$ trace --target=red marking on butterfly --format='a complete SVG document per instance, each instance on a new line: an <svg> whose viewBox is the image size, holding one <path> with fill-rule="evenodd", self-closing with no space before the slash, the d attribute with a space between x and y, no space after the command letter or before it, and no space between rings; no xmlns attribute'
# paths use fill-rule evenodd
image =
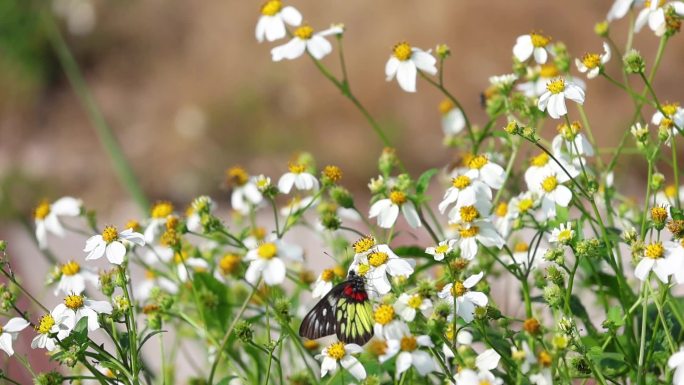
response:
<svg viewBox="0 0 684 385"><path fill-rule="evenodd" d="M363 291L355 291L353 287L353 285L349 284L344 288L343 293L345 296L349 298L359 302L364 301L368 298L367 294Z"/></svg>

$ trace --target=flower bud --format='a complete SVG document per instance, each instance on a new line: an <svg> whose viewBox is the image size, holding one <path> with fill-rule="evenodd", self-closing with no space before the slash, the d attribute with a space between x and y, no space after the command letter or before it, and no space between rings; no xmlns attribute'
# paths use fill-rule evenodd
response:
<svg viewBox="0 0 684 385"><path fill-rule="evenodd" d="M645 62L643 58L639 52L634 49L632 49L626 53L623 58L623 62L625 69L627 73L636 74L642 74L645 70Z"/></svg>
<svg viewBox="0 0 684 385"><path fill-rule="evenodd" d="M608 36L609 32L609 24L607 21L603 21L596 24L595 23L594 30L595 34L601 37L605 37Z"/></svg>
<svg viewBox="0 0 684 385"><path fill-rule="evenodd" d="M654 173L652 176L651 180L649 181L651 184L651 188L656 191L661 190L663 187L665 181L665 177L663 174L659 173Z"/></svg>
<svg viewBox="0 0 684 385"><path fill-rule="evenodd" d="M445 44L438 44L435 49L435 52L437 56L441 59L445 59L451 55L451 52L449 47Z"/></svg>
<svg viewBox="0 0 684 385"><path fill-rule="evenodd" d="M558 285L552 284L545 288L543 293L543 297L548 304L552 307L558 307L561 305L564 298L564 293L562 289Z"/></svg>
<svg viewBox="0 0 684 385"><path fill-rule="evenodd" d="M383 150L381 155L378 161L378 167L380 171L383 175L387 175L391 174L392 170L398 163L398 159L396 155L396 149L389 147L385 147Z"/></svg>

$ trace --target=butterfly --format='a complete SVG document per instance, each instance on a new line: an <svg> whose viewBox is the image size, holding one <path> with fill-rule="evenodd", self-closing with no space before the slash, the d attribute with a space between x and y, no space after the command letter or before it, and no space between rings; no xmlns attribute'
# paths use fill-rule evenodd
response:
<svg viewBox="0 0 684 385"><path fill-rule="evenodd" d="M332 288L313 308L304 318L299 330L299 335L309 339L316 339L335 334L340 342L363 345L373 337L373 309L366 290L364 278L351 271L346 280Z"/></svg>

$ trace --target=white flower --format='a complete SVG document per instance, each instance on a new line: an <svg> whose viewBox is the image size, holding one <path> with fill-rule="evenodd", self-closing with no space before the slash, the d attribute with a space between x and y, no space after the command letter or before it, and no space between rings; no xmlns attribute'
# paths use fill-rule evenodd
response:
<svg viewBox="0 0 684 385"><path fill-rule="evenodd" d="M316 359L322 359L321 366L321 377L325 376L329 373L334 373L338 368L338 363L359 381L366 378L366 372L363 366L352 354L361 353L363 350L358 344L345 344L341 342L336 342L323 349L322 354L316 355Z"/></svg>
<svg viewBox="0 0 684 385"><path fill-rule="evenodd" d="M665 245L658 241L646 245L644 255L638 264L635 269L635 277L642 281L647 280L652 270L663 283L668 283L668 277L676 271L680 264L677 252L677 244L673 242L669 242Z"/></svg>
<svg viewBox="0 0 684 385"><path fill-rule="evenodd" d="M415 261L408 259L403 259L396 255L387 245L381 244L374 247L364 254L356 254L355 258L350 267L350 271L354 271L358 274L365 277L368 286L374 288L376 292L372 292L372 294L384 295L391 290L391 286L388 276L395 277L400 276L407 277L414 273L414 269Z"/></svg>
<svg viewBox="0 0 684 385"><path fill-rule="evenodd" d="M482 307L488 305L488 298L483 292L470 291L482 278L484 274L481 271L480 273L469 277L463 282L459 281L445 285L441 292L438 294L440 298L446 299L449 304L454 304L454 296L456 299L456 313L467 323L471 322L474 317L474 312L476 307Z"/></svg>
<svg viewBox="0 0 684 385"><path fill-rule="evenodd" d="M231 196L231 207L235 210L244 215L248 214L251 208L259 205L262 201L263 197L257 186L257 179L253 177L243 184L234 186Z"/></svg>
<svg viewBox="0 0 684 385"><path fill-rule="evenodd" d="M672 206L676 205L677 196L679 196L680 204L684 199L684 185L679 186L679 188L673 184L671 184L666 186L663 190L656 192L655 203L658 206Z"/></svg>
<svg viewBox="0 0 684 385"><path fill-rule="evenodd" d="M294 26L298 26L302 20L302 16L294 7L288 6L283 7L282 1L278 0L269 0L261 7L261 15L256 26L255 32L257 41L262 42L265 38L269 41L274 41L282 38L286 36L286 30L285 23Z"/></svg>
<svg viewBox="0 0 684 385"><path fill-rule="evenodd" d="M531 382L536 385L553 385L553 376L550 368L543 368L540 373L534 374L529 377Z"/></svg>
<svg viewBox="0 0 684 385"><path fill-rule="evenodd" d="M668 147L671 146L672 134L675 128L684 129L684 110L676 103L670 103L672 104L663 105L662 109L665 113L658 111L653 115L651 122L668 133L668 137L665 142Z"/></svg>
<svg viewBox="0 0 684 385"><path fill-rule="evenodd" d="M41 249L47 248L47 232L51 233L60 237L63 237L65 233L62 225L59 220L59 216L70 216L74 217L80 215L82 201L71 197L64 197L59 199L51 204L46 201L41 202L34 210L34 217L36 229L36 238Z"/></svg>
<svg viewBox="0 0 684 385"><path fill-rule="evenodd" d="M647 5L638 15L635 22L635 32L639 32L647 23L650 29L655 32L656 36L663 36L667 30L667 24L665 12L666 8L671 7L673 8L674 12L680 16L684 16L684 3L679 1L674 1L664 4L659 0L654 0L645 4Z"/></svg>
<svg viewBox="0 0 684 385"><path fill-rule="evenodd" d="M556 214L556 205L567 208L572 198L572 192L569 188L562 184L570 179L568 177L564 172L556 170L551 170L535 188L534 191L541 196L542 210L545 214L547 218L553 218Z"/></svg>
<svg viewBox="0 0 684 385"><path fill-rule="evenodd" d="M159 289L170 294L176 294L178 291L178 286L176 283L165 277L161 276L154 272L149 270L145 272L145 279L137 282L134 288L134 292L137 299L144 302L146 300L151 296L153 289Z"/></svg>
<svg viewBox="0 0 684 385"><path fill-rule="evenodd" d="M623 18L625 16L632 6L640 6L644 0L615 0L613 4L606 17L607 22Z"/></svg>
<svg viewBox="0 0 684 385"><path fill-rule="evenodd" d="M11 319L3 326L0 325L0 349L6 352L11 357L14 353L12 342L17 339L18 333L22 330L29 326L29 322L20 317L16 317Z"/></svg>
<svg viewBox="0 0 684 385"><path fill-rule="evenodd" d="M192 203L186 214L187 218L186 225L189 230L196 233L201 233L203 230L203 226L201 222L202 214L211 214L216 207L215 203L210 197L206 196L201 196L194 199Z"/></svg>
<svg viewBox="0 0 684 385"><path fill-rule="evenodd" d="M334 26L325 30L315 33L313 29L309 25L304 25L297 28L293 33L294 37L288 43L276 47L271 50L272 60L276 62L285 59L291 60L300 57L306 50L314 59L319 60L332 52L332 45L325 38L325 36L341 34L344 30L338 26Z"/></svg>
<svg viewBox="0 0 684 385"><path fill-rule="evenodd" d="M582 88L575 84L562 78L558 78L546 84L547 91L543 94L541 96L538 102L538 108L542 111L547 111L552 118L557 119L567 114L567 109L565 101L566 98L579 104L583 104L585 96L584 91Z"/></svg>
<svg viewBox="0 0 684 385"><path fill-rule="evenodd" d="M315 176L307 172L306 171L306 166L302 164L293 164L295 163L289 165L289 172L284 174L279 180L278 184L278 188L282 193L287 194L290 192L293 186L300 190L317 190L319 186L319 183Z"/></svg>
<svg viewBox="0 0 684 385"><path fill-rule="evenodd" d="M555 151L554 156L560 165L555 161L551 160L551 157L545 152L541 152L530 160L530 166L526 171L524 176L528 189L532 191L538 191L543 181L551 174L564 174L563 167L573 178L579 174L579 169L565 160L565 155L559 151Z"/></svg>
<svg viewBox="0 0 684 385"><path fill-rule="evenodd" d="M523 35L518 37L513 48L513 53L517 60L524 62L533 56L535 61L540 64L543 64L547 62L549 52L547 50L551 38L534 32L528 35Z"/></svg>
<svg viewBox="0 0 684 385"><path fill-rule="evenodd" d="M419 294L414 294L402 293L397 300L394 306L395 311L399 314L402 319L407 322L411 322L414 320L417 313L419 311L426 317L428 316L430 311L432 308L432 301L428 298L424 298Z"/></svg>
<svg viewBox="0 0 684 385"><path fill-rule="evenodd" d="M37 348L46 349L49 351L53 351L57 345L57 340L62 340L67 337L75 326L74 319L64 312L62 308L58 306L50 313L45 315L41 318L37 328L38 335L32 340L31 346L33 349ZM56 334L55 337L50 336Z"/></svg>
<svg viewBox="0 0 684 385"><path fill-rule="evenodd" d="M83 318L87 318L88 331L94 331L100 328L100 325L98 321L98 314L111 314L113 307L108 301L96 301L88 299L81 295L71 294L64 299L64 302L57 305L53 312L60 315L65 315L71 318L71 320L67 322L74 325L78 324L79 320Z"/></svg>
<svg viewBox="0 0 684 385"><path fill-rule="evenodd" d="M515 74L503 74L505 75L490 76L489 79L490 84L500 90L506 91L510 90L514 83L518 80L518 76Z"/></svg>
<svg viewBox="0 0 684 385"><path fill-rule="evenodd" d="M452 208L448 215L449 219L449 223L461 224L468 227L477 220L487 219L492 208L491 202L488 200L481 199L473 204L467 205L457 205Z"/></svg>
<svg viewBox="0 0 684 385"><path fill-rule="evenodd" d="M540 66L528 67L526 76L529 80L527 82L519 83L515 88L520 91L526 96L532 98L540 97L542 95L547 91L547 84L562 75L557 66L552 62ZM586 84L582 79L573 77L568 75L563 76L565 81L573 83L585 90Z"/></svg>
<svg viewBox="0 0 684 385"><path fill-rule="evenodd" d="M576 58L575 63L578 69L582 73L587 73L587 78L592 79L598 76L603 66L610 60L611 56L611 52L610 48L608 44L604 42L603 45L604 53L602 54L588 53L583 56L582 59Z"/></svg>
<svg viewBox="0 0 684 385"><path fill-rule="evenodd" d="M144 253L141 258L146 265L156 265L165 264L169 262L173 259L175 252L171 247L159 245L156 245L151 247L145 248L147 249Z"/></svg>
<svg viewBox="0 0 684 385"><path fill-rule="evenodd" d="M396 375L398 377L412 366L416 369L422 377L435 370L435 362L430 354L419 349L421 347L435 347L428 335L414 336L407 331L398 339L387 339L387 351L380 359L381 363L397 354L396 363Z"/></svg>
<svg viewBox="0 0 684 385"><path fill-rule="evenodd" d="M537 363L537 359L526 341L522 341L522 349L520 350L515 346L511 346L511 355L514 360L518 361L522 361L521 368L521 373L526 374L530 369L531 365Z"/></svg>
<svg viewBox="0 0 684 385"><path fill-rule="evenodd" d="M503 385L503 380L495 376L491 372L487 371L481 371L477 372L471 369L463 369L457 373L454 377L455 385L479 385L483 384L496 385Z"/></svg>
<svg viewBox="0 0 684 385"><path fill-rule="evenodd" d="M473 338L472 334L468 331L460 327L456 335L456 342L457 344L469 346L473 343ZM442 345L442 351L444 355L447 359L456 357L453 351L446 343ZM451 341L453 337L449 337L453 334L453 323L449 325L446 334L449 341Z"/></svg>
<svg viewBox="0 0 684 385"><path fill-rule="evenodd" d="M538 207L539 203L539 198L537 194L531 191L527 191L512 198L508 206L509 210L509 215L513 218L519 218L525 214L532 214L532 211Z"/></svg>
<svg viewBox="0 0 684 385"><path fill-rule="evenodd" d="M446 240L439 242L438 246L433 246L425 248L425 253L432 255L436 261L440 261L444 259L445 255L452 251L454 246L455 240Z"/></svg>
<svg viewBox="0 0 684 385"><path fill-rule="evenodd" d="M500 189L502 186L505 179L505 171L501 166L491 161L487 155L478 155L468 159L467 165L469 170L464 174L472 180L480 180L493 189Z"/></svg>
<svg viewBox="0 0 684 385"><path fill-rule="evenodd" d="M387 304L381 304L374 310L373 317L374 324L373 327L375 336L389 340L401 338L408 330L408 326L401 320L397 318L397 312L394 306Z"/></svg>
<svg viewBox="0 0 684 385"><path fill-rule="evenodd" d="M81 294L85 289L86 282L89 282L94 285L98 285L98 275L90 271L81 268L81 267L76 261L70 261L60 266L61 277L58 284L54 291L54 295L58 295L60 292L64 294Z"/></svg>
<svg viewBox="0 0 684 385"><path fill-rule="evenodd" d="M120 265L124 260L126 253L126 247L122 241L128 241L143 247L145 243L143 235L130 229L124 230L120 234L114 226L106 226L101 235L96 235L91 237L86 241L86 245L84 251L88 253L85 260L95 260L100 258L105 255L111 264Z"/></svg>
<svg viewBox="0 0 684 385"><path fill-rule="evenodd" d="M668 366L674 370L673 385L684 385L684 348L680 348L680 350L672 355L668 360Z"/></svg>
<svg viewBox="0 0 684 385"><path fill-rule="evenodd" d="M394 190L390 193L388 198L379 200L372 205L369 211L369 218L377 217L378 225L383 228L393 228L400 210L410 226L414 228L421 227L421 221L419 217L415 206L411 200L403 192Z"/></svg>
<svg viewBox="0 0 684 385"><path fill-rule="evenodd" d="M407 42L402 42L395 45L393 49L393 53L387 62L385 68L386 80L390 81L396 76L398 82L401 88L407 92L416 92L416 79L418 69L419 70L433 76L437 73L436 63L436 59L428 52L412 47Z"/></svg>
<svg viewBox="0 0 684 385"><path fill-rule="evenodd" d="M273 236L268 236L266 241L257 247L250 250L245 256L245 260L251 262L249 265L245 274L245 278L250 284L255 285L261 277L266 284L271 286L280 284L285 281L286 271L286 265L282 258L285 258L296 261L301 261L302 257L302 249L298 246L289 244L277 239Z"/></svg>
<svg viewBox="0 0 684 385"><path fill-rule="evenodd" d="M493 370L498 366L501 356L493 349L487 349L481 353L476 357L476 361L475 366L481 371L489 371Z"/></svg>
<svg viewBox="0 0 684 385"><path fill-rule="evenodd" d="M332 269L324 269L321 273L316 280L313 285L312 292L312 298L321 298L327 294L331 290L333 286L333 280L335 276L335 271Z"/></svg>
<svg viewBox="0 0 684 385"><path fill-rule="evenodd" d="M168 216L173 214L174 207L169 201L162 201L155 203L151 210L150 220L144 231L144 239L146 243L153 243L162 232L165 227L165 224Z"/></svg>
<svg viewBox="0 0 684 385"><path fill-rule="evenodd" d="M466 126L465 116L461 110L453 105L450 99L446 99L440 103L439 107L442 117L441 121L443 133L448 136L452 136L461 132Z"/></svg>
<svg viewBox="0 0 684 385"><path fill-rule="evenodd" d="M576 234L572 228L572 222L568 222L566 223L561 223L558 227L553 229L551 234L549 238L549 242L561 244L566 245L570 243Z"/></svg>
<svg viewBox="0 0 684 385"><path fill-rule="evenodd" d="M576 157L593 156L594 152L592 145L584 135L580 132L575 130L574 128L566 129L567 124L563 124L561 128L563 132L555 136L552 142L552 147L555 157L559 159L562 157L556 156L562 154L562 148L564 143L568 153ZM572 126L579 127L577 124L573 123Z"/></svg>
<svg viewBox="0 0 684 385"><path fill-rule="evenodd" d="M488 220L475 220L468 226L460 226L458 230L458 235L457 244L461 251L461 257L465 259L471 260L477 255L478 249L478 242L487 247L493 247L502 248L505 242L492 223Z"/></svg>
<svg viewBox="0 0 684 385"><path fill-rule="evenodd" d="M475 204L479 201L483 200L490 201L492 198L492 192L489 186L479 179L472 179L467 175L458 175L452 179L452 186L447 189L443 197L443 199L438 206L439 212L444 213L448 206L454 203L458 206L471 205Z"/></svg>

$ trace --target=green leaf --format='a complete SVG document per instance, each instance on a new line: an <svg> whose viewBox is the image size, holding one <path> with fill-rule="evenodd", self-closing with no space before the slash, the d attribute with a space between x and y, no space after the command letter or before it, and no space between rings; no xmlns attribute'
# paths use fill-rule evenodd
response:
<svg viewBox="0 0 684 385"><path fill-rule="evenodd" d="M393 250L396 255L403 257L414 257L427 258L431 259L434 257L424 252L425 249L419 246L401 246L394 249Z"/></svg>
<svg viewBox="0 0 684 385"><path fill-rule="evenodd" d="M622 307L618 306L613 306L608 310L607 317L607 321L611 322L615 327L619 327L624 325L624 322L622 312Z"/></svg>
<svg viewBox="0 0 684 385"><path fill-rule="evenodd" d="M193 276L193 282L200 298L200 310L204 315L209 328L219 333L217 334L223 334L228 326L231 315L230 309L231 305L228 299L232 297L228 287L219 281L210 274L203 272L196 272ZM211 301L203 301L203 298L211 296Z"/></svg>
<svg viewBox="0 0 684 385"><path fill-rule="evenodd" d="M416 195L422 195L426 191L432 178L438 171L435 167L424 172L418 179L416 185Z"/></svg>

